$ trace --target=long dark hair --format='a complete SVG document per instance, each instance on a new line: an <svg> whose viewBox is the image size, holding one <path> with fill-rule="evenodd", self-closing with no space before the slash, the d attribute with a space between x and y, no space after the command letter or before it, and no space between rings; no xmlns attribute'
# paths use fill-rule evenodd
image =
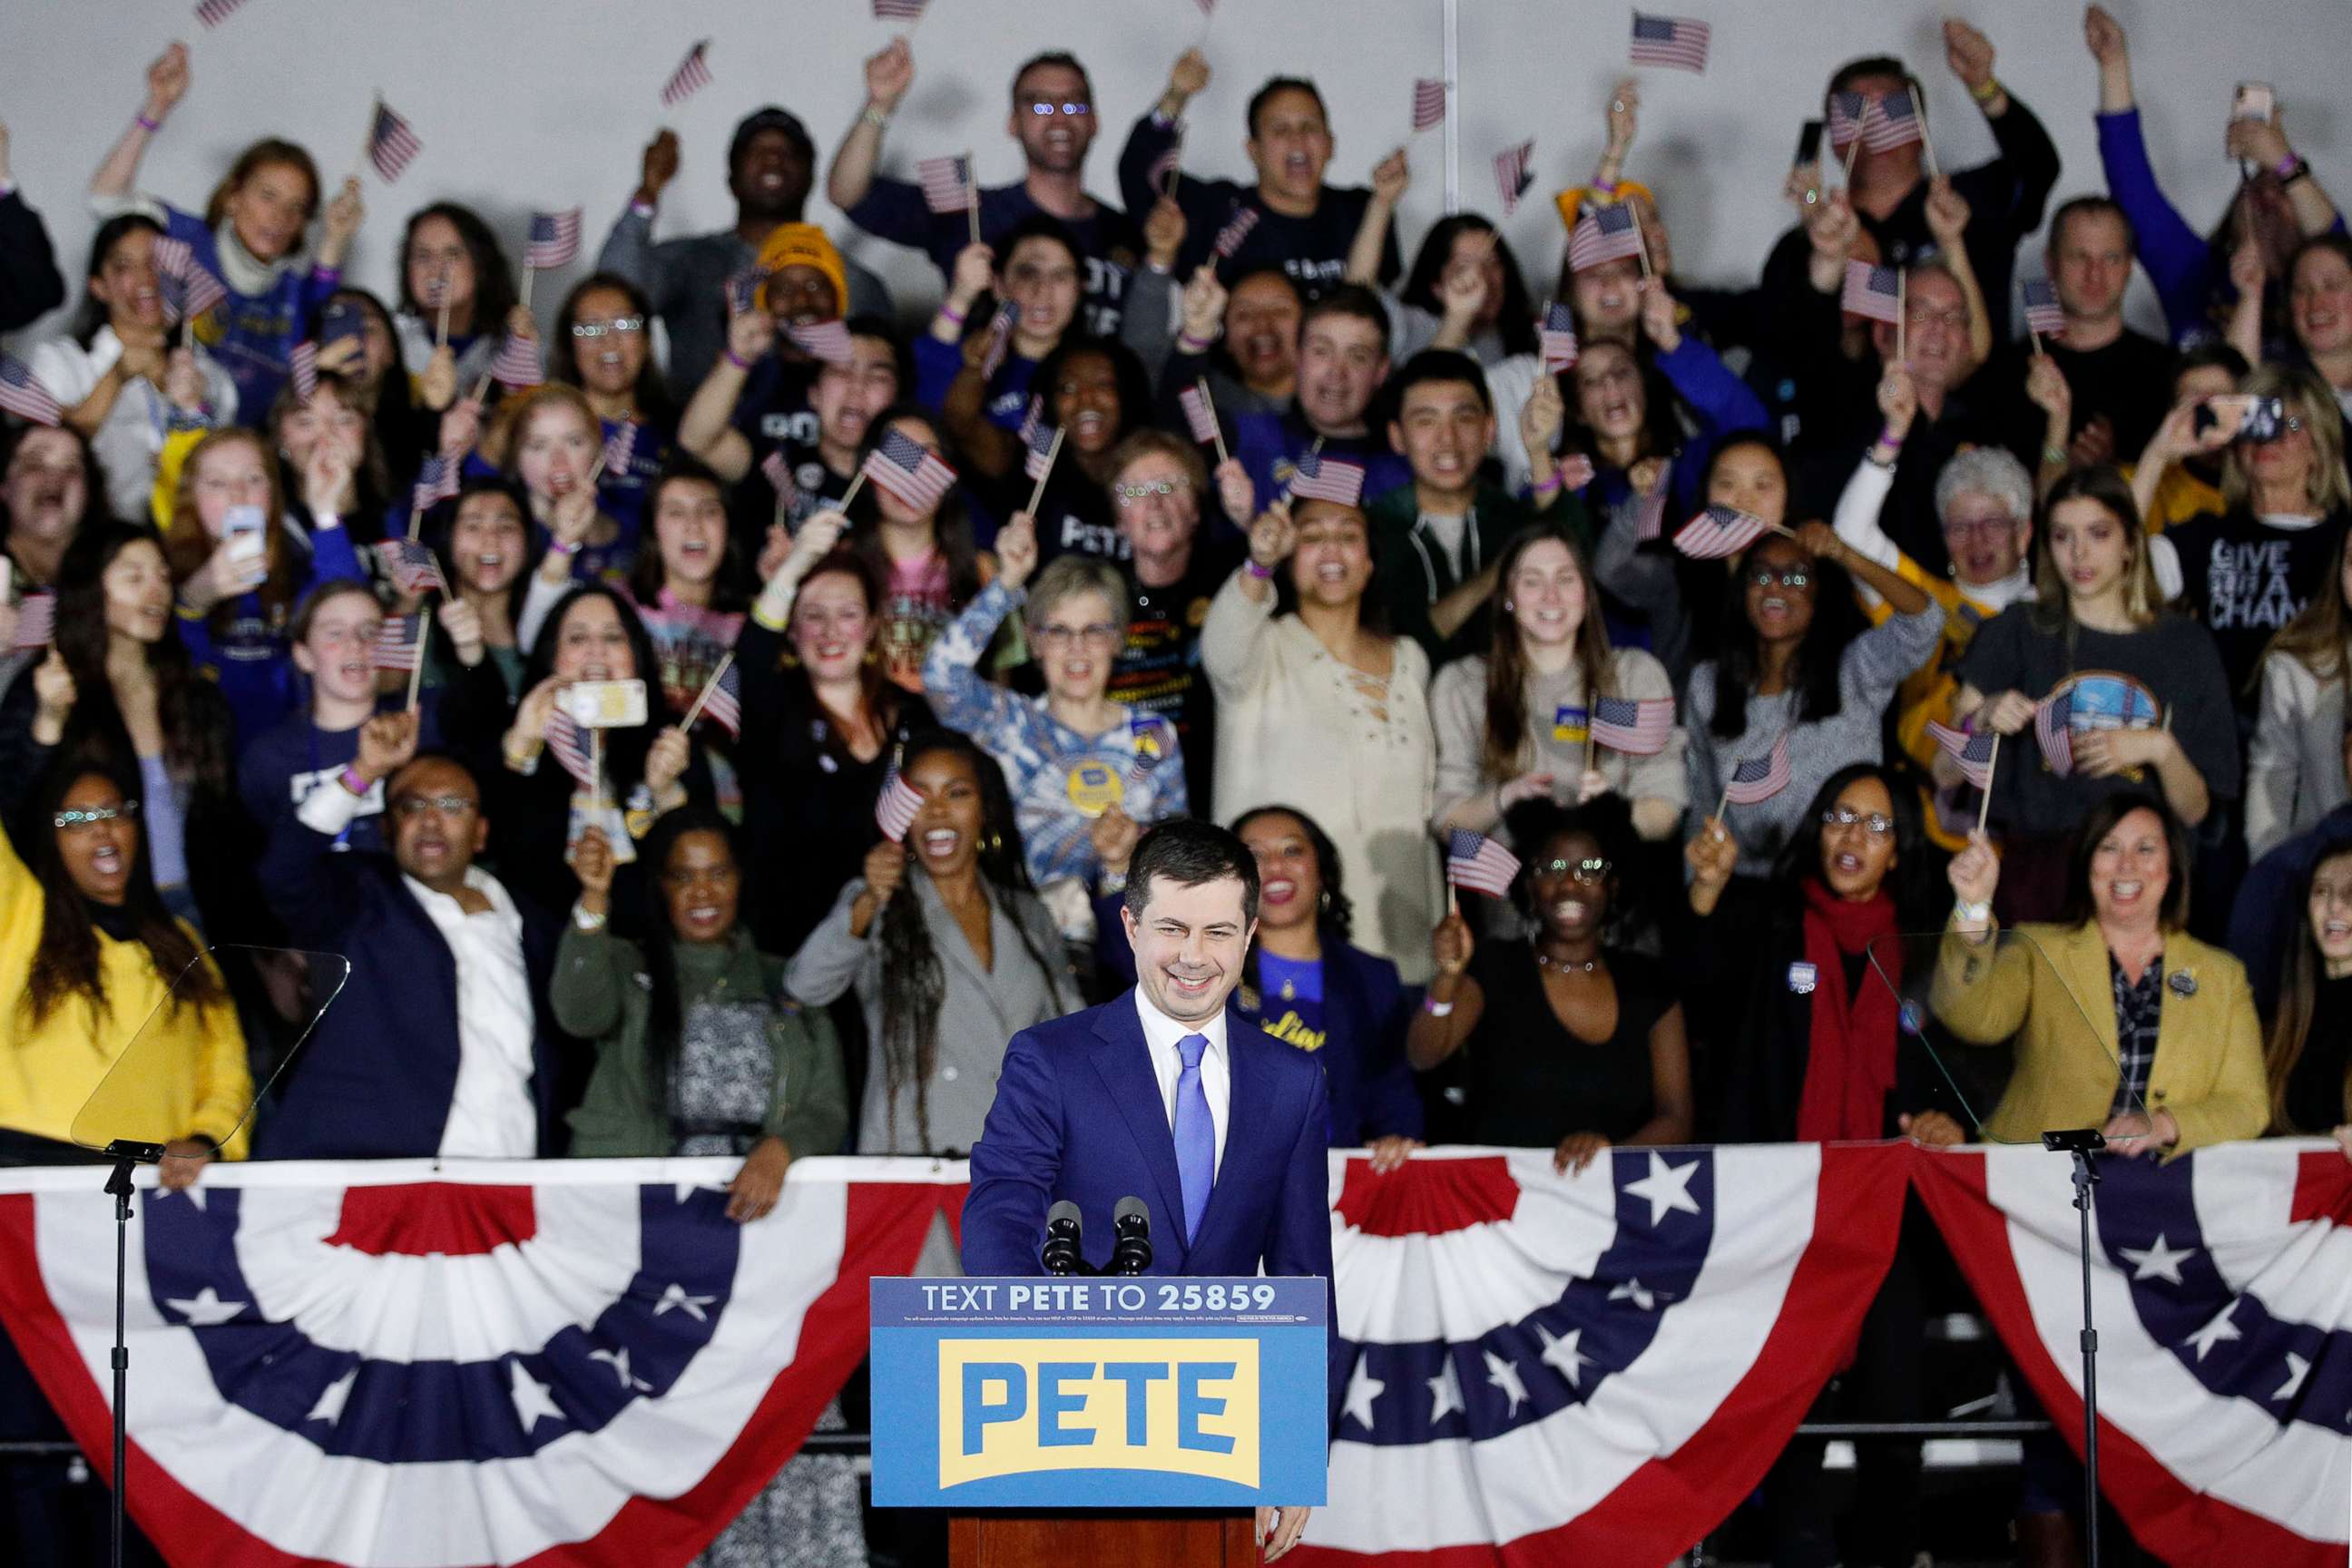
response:
<svg viewBox="0 0 2352 1568"><path fill-rule="evenodd" d="M1495 330L1507 354L1534 353L1538 348L1532 301L1520 268L1508 242L1489 219L1473 212L1442 217L1426 234L1399 294L1400 301L1442 318L1444 312L1437 293L1456 238L1465 232L1490 235L1502 268L1503 283Z"/></svg>
<svg viewBox="0 0 2352 1568"><path fill-rule="evenodd" d="M142 804L138 786L122 766L54 765L39 795L37 813L22 820L26 841L16 847L43 893L43 918L22 1001L37 1027L74 994L87 995L100 1016L109 1015L97 930L87 903L65 866L53 820L66 796L86 777L102 776L135 811ZM137 940L147 948L158 976L173 989L174 1001L206 1005L225 999L226 994L208 965L195 963L204 950L165 908L153 882L141 835L135 833L128 861L124 910Z"/></svg>
<svg viewBox="0 0 2352 1568"><path fill-rule="evenodd" d="M1782 847L1774 868L1775 884L1793 907L1801 900L1800 890L1805 880L1821 879L1822 818L1843 791L1861 779L1875 779L1891 799L1895 858L1881 886L1895 906L1898 931L1925 931L1937 925L1950 897L1942 874L1943 859L1926 837L1920 807L1918 780L1899 765L1856 762L1836 771L1822 784Z"/></svg>
<svg viewBox="0 0 2352 1568"><path fill-rule="evenodd" d="M724 843L740 879L746 864L733 826L716 808L691 804L664 815L646 839L641 857L648 873L642 879L645 906L642 921L642 942L650 987L649 1027L645 1047L653 1104L667 1106L670 1100L670 1075L683 1031L684 1007L677 975L676 938L665 881L668 861L681 837L698 832L716 834Z"/></svg>
<svg viewBox="0 0 2352 1568"><path fill-rule="evenodd" d="M716 473L681 448L664 458L662 469L648 489L637 555L631 571L628 591L636 603L651 610L657 605L660 593L667 585L667 570L659 547L656 519L663 491L674 484L704 484L710 488L724 509L728 488ZM755 590L751 566L745 563L733 529L721 521L719 562L710 586L710 610L716 614L747 611Z"/></svg>
<svg viewBox="0 0 2352 1568"><path fill-rule="evenodd" d="M1841 667L1843 653L1867 627L1850 575L1832 562L1816 557L1805 563L1813 579L1813 615L1791 656L1787 685L1797 693L1791 722L1798 723L1834 717L1842 711ZM1709 723L1710 733L1724 739L1736 739L1747 732L1747 706L1761 675L1761 649L1747 612L1745 582L1759 552L1777 535L1769 535L1738 556L1722 604L1716 663L1715 709Z"/></svg>
<svg viewBox="0 0 2352 1568"><path fill-rule="evenodd" d="M869 646L868 656L861 659L858 677L862 709L877 734L887 737L896 731L907 693L886 676L877 647ZM865 603L869 623L869 639L878 638L883 588L866 560L845 546L838 546L811 565L800 583L802 593L820 577L831 574L847 577L857 585ZM788 647L782 657L789 679L796 681L805 696L807 707L842 756L848 756L849 736L841 732L830 710L818 699L805 668ZM796 599L794 615L804 599Z"/></svg>
<svg viewBox="0 0 2352 1568"><path fill-rule="evenodd" d="M2294 1126L2287 1112L2287 1086L2308 1042L2324 971L2309 912L2311 888L2322 865L2352 854L2352 847L2341 847L2317 858L2300 883L2295 935L2284 958L2278 1004L2265 1040L2264 1056L2270 1095L2270 1134L2290 1136L2301 1133L2325 1133L2326 1128L2304 1129ZM2352 1120L2352 1066L2347 1066L2339 1120Z"/></svg>
<svg viewBox="0 0 2352 1568"><path fill-rule="evenodd" d="M1517 620L1498 603L1492 616L1492 633L1487 656L1485 701L1486 736L1480 760L1483 775L1507 780L1522 766L1521 754L1529 732L1526 691L1528 666ZM1585 585L1585 610L1577 637L1575 658L1582 676L1588 709L1598 695L1613 694L1614 662L1600 603L1600 587L1589 556L1578 536L1561 522L1547 521L1529 526L1514 537L1498 561L1496 582L1501 597L1507 599L1514 573L1528 550L1540 542L1554 541L1569 549Z"/></svg>
<svg viewBox="0 0 2352 1568"><path fill-rule="evenodd" d="M937 1066L938 1025L945 996L945 975L918 898L909 889L889 900L880 918L882 1016L881 1041L891 1142L896 1143L896 1095L911 1081L915 1089L918 1135L926 1150L932 1146L928 1117L928 1083ZM910 740L900 763L907 770L926 755L950 754L962 758L979 781L984 837L977 847L981 886L993 906L1003 908L1027 956L1044 976L1057 1008L1064 1004L1061 969L1039 951L1024 922L1016 899L1034 896L1008 787L999 764L967 736L950 731L930 731ZM908 876L922 874L919 859L911 860Z"/></svg>
<svg viewBox="0 0 2352 1568"><path fill-rule="evenodd" d="M419 226L429 219L440 217L451 223L467 250L476 276L471 323L475 335L503 334L507 319L519 298L512 269L488 225L474 210L454 202L433 203L413 214L404 227L399 248L400 301L403 311L430 321L437 310L415 297L410 280L408 260Z"/></svg>
<svg viewBox="0 0 2352 1568"><path fill-rule="evenodd" d="M37 432L64 435L74 443L81 470L85 500L82 517L75 526L78 533L112 518L104 475L89 437L68 422L52 426L24 424L12 430L0 426L0 475L12 464L18 449ZM14 527L5 499L0 499L0 542Z"/></svg>
<svg viewBox="0 0 2352 1568"><path fill-rule="evenodd" d="M937 549L948 566L950 598L958 608L969 602L982 588L977 548L963 486L958 484L940 502L933 520ZM879 516L870 486L863 486L851 515L853 525L845 543L866 563L879 584L889 583L892 566L879 537ZM942 456L951 466L961 466L937 416L918 405L904 402L888 407L872 420L860 449L861 463L880 443L895 423L902 419L919 421L941 441Z"/></svg>
<svg viewBox="0 0 2352 1568"><path fill-rule="evenodd" d="M361 544L379 541L391 494L390 470L370 395L355 379L320 372L317 378L319 387L330 391L343 407L360 417L363 431L362 450L352 476L354 501L353 515L342 522ZM278 487L289 512L299 510L306 521L310 517L303 494L304 476L282 453L281 426L286 419L307 405L295 382L289 378L281 387L268 413L266 426L271 441L281 447L271 455L278 474Z"/></svg>
<svg viewBox="0 0 2352 1568"><path fill-rule="evenodd" d="M1297 822L1316 863L1321 893L1317 916L1318 935L1324 949L1349 944L1352 932L1353 906L1343 888L1343 867L1335 843L1313 817L1295 806L1273 803L1244 812L1230 826L1237 837L1253 823L1267 816L1285 816ZM1246 953L1242 982L1244 1005L1255 1009L1263 992L1259 976L1259 943L1254 938Z"/></svg>
<svg viewBox="0 0 2352 1568"><path fill-rule="evenodd" d="M2160 929L2168 932L2180 930L2189 921L2192 847L2188 827L2160 795L2134 788L2112 794L2095 803L2083 816L2071 848L2061 921L2068 925L2084 925L2095 920L2095 907L2091 889L2091 865L2101 841L2134 811L2147 809L2158 816L2168 848L2168 887L2158 912Z"/></svg>
<svg viewBox="0 0 2352 1568"><path fill-rule="evenodd" d="M553 605L530 651L520 689L528 692L551 677L563 624L575 605L588 598L602 599L614 608L632 651L635 678L646 681L650 696L647 721L640 726L605 730L605 764L615 791L624 797L643 779L646 758L660 725L668 721L658 700L660 666L649 637L634 605L620 591L600 581L577 583Z"/></svg>
<svg viewBox="0 0 2352 1568"><path fill-rule="evenodd" d="M655 313L647 296L635 283L615 273L598 270L574 286L563 298L554 321L549 352L550 372L554 380L582 387L572 329L578 322L578 302L591 289L602 289L620 292L628 300L630 311L643 320L648 345ZM657 426L667 424L673 410L656 358L649 349L632 390L637 420Z"/></svg>
<svg viewBox="0 0 2352 1568"><path fill-rule="evenodd" d="M80 765L109 773L122 760L136 756L115 701L107 666L110 637L102 575L122 551L134 544L156 544L153 533L110 520L85 521L60 563L55 645L75 680L78 700L55 765L60 769ZM145 648L146 662L156 681L165 760L173 772L208 792L225 795L233 787L233 749L218 690L196 675L176 631L170 630Z"/></svg>
<svg viewBox="0 0 2352 1568"><path fill-rule="evenodd" d="M100 329L109 323L111 308L89 293L88 284L100 279L108 259L124 237L142 229L160 238L167 233L162 225L145 214L137 211L120 214L100 226L91 242L85 271L85 287L81 303L71 331L72 339L87 349Z"/></svg>

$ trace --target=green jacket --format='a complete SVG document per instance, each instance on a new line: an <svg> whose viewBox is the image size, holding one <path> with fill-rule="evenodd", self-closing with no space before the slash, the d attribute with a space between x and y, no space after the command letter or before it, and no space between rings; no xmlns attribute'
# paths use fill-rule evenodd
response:
<svg viewBox="0 0 2352 1568"><path fill-rule="evenodd" d="M1444 551L1420 529L1420 512L1415 488L1409 483L1386 493L1370 508L1369 516L1375 568L1372 590L1385 610L1389 633L1413 637L1428 654L1433 670L1464 655L1486 651L1490 635L1490 605L1481 607L1450 637L1440 637L1431 620L1431 606L1460 585ZM1481 482L1474 496L1471 530L1463 552L1468 577L1496 563L1516 534L1538 521L1560 522L1591 549L1591 529L1581 501L1572 494L1559 495L1548 510L1538 512L1497 487Z"/></svg>
<svg viewBox="0 0 2352 1568"><path fill-rule="evenodd" d="M566 922L549 993L555 1017L564 1032L594 1044L598 1058L581 1104L568 1115L573 1156L667 1156L675 1145L668 1104L653 1091L647 1056L652 993L641 980L646 965L638 948L604 931L584 932ZM795 1157L834 1153L847 1131L848 1111L842 1047L828 1016L822 1009L803 1009L784 995L784 961L759 953L740 926L724 947L706 949L680 943L675 950L683 1005L722 990L736 996L768 998L777 1009L768 1029L773 1050L775 1097L763 1131L784 1141Z"/></svg>

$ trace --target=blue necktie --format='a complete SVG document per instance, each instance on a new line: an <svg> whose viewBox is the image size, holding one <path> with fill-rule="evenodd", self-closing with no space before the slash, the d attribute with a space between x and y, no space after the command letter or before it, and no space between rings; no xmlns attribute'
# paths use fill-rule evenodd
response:
<svg viewBox="0 0 2352 1568"><path fill-rule="evenodd" d="M1200 1065L1209 1041L1196 1034L1184 1037L1178 1044L1182 1065L1174 1093L1173 1138L1180 1176L1187 1246L1194 1240L1213 1187L1215 1174L1215 1134Z"/></svg>

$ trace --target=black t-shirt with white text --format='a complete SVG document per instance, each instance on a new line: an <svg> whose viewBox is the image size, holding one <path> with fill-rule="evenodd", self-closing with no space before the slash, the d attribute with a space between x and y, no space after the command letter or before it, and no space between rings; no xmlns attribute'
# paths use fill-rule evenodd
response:
<svg viewBox="0 0 2352 1568"><path fill-rule="evenodd" d="M2323 588L2347 523L2345 516L2316 520L2259 517L2240 509L2225 514L2204 513L2167 529L2162 536L2177 553L2184 582L2179 603L2208 627L2219 647L2231 692L2242 700L2269 641Z"/></svg>

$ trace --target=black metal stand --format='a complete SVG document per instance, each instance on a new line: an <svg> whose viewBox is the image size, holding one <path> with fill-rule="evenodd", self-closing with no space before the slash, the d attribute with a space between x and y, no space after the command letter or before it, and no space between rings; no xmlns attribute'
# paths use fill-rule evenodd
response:
<svg viewBox="0 0 2352 1568"><path fill-rule="evenodd" d="M126 1327L127 1285L127 1240L134 1187L131 1177L135 1165L159 1162L163 1152L160 1145L117 1140L104 1151L114 1163L104 1191L115 1198L115 1337L112 1354L111 1500L110 1561L112 1568L122 1568L126 1531L127 1382L130 1363Z"/></svg>
<svg viewBox="0 0 2352 1568"><path fill-rule="evenodd" d="M2079 1215L2079 1249L2083 1305L2083 1325L2080 1339L2084 1375L2084 1456L2085 1475L2084 1525L2087 1568L2098 1568L2101 1503L2098 1479L2098 1431L2096 1367L2098 1339L2094 1324L2091 1226L2093 1189L2100 1179L2092 1154L2106 1146L2103 1135L2095 1128L2045 1131L2042 1139L2046 1149L2070 1153L2073 1163L2074 1205Z"/></svg>

